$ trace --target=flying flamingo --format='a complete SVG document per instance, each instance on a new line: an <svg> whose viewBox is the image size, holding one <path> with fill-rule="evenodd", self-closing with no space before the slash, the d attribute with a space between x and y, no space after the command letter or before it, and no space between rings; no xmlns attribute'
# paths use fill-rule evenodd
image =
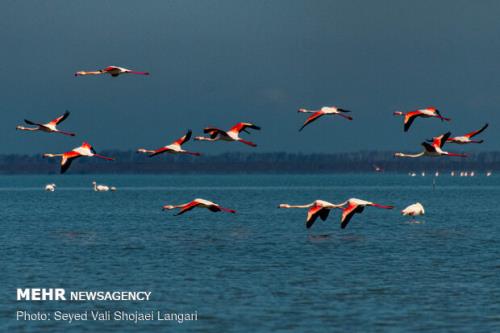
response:
<svg viewBox="0 0 500 333"><path fill-rule="evenodd" d="M342 205L338 205L322 200L316 200L309 204L302 205L298 205L280 204L277 208L287 208L285 209L294 208L309 208L306 220L306 228L311 228L314 223L319 216L321 220L325 221L329 214L331 209L342 208Z"/></svg>
<svg viewBox="0 0 500 333"><path fill-rule="evenodd" d="M358 213L362 213L365 207L369 206L386 209L393 209L395 206L390 206L382 205L375 203L355 198L351 198L339 205L343 206L347 205L343 210L341 218L341 228L344 229L350 221L354 214Z"/></svg>
<svg viewBox="0 0 500 333"><path fill-rule="evenodd" d="M300 113L313 113L311 116L310 115L299 130L300 132L306 126L312 122L318 119L324 115L338 115L345 118L349 120L352 120L353 118L349 116L343 114L351 111L347 110L333 106L325 106L318 110L309 110L302 108L301 108L297 111Z"/></svg>
<svg viewBox="0 0 500 333"><path fill-rule="evenodd" d="M116 77L122 74L133 74L144 75L148 75L151 73L147 72L140 72L131 70L126 68L115 66L109 66L101 70L93 71L79 71L74 74L74 76L95 75L105 74L109 74L113 77Z"/></svg>
<svg viewBox="0 0 500 333"><path fill-rule="evenodd" d="M70 136L75 136L75 133L61 131L57 129L57 125L62 122L70 115L70 111L66 111L63 115L45 124L37 123L31 121L26 119L24 120L27 124L32 125L37 127L25 127L20 125L16 126L16 130L33 131L41 131L51 133L58 133Z"/></svg>
<svg viewBox="0 0 500 333"><path fill-rule="evenodd" d="M249 133L246 128L256 129L254 130L259 130L261 128L251 123L240 122L233 126L228 131L224 131L219 129L210 127L204 129L204 133L208 133L211 137L206 137L198 136L194 138L195 140L212 141L238 141L251 146L254 147L258 146L253 142L247 141L239 137L239 133L244 132Z"/></svg>
<svg viewBox="0 0 500 333"><path fill-rule="evenodd" d="M196 207L202 208L206 208L213 212L219 212L221 211L231 213L236 213L236 211L231 209L225 208L213 202L198 198L187 203L178 205L164 205L161 210L169 210L173 209L180 208L180 211L176 214L174 216L180 215Z"/></svg>
<svg viewBox="0 0 500 333"><path fill-rule="evenodd" d="M71 151L59 154L53 154L47 153L43 154L43 157L61 157L61 165L60 174L65 173L68 169L73 161L78 158L83 156L88 157L96 157L107 160L114 160L114 158L107 157L97 154L93 147L87 142L83 142L81 146L75 148Z"/></svg>
<svg viewBox="0 0 500 333"><path fill-rule="evenodd" d="M399 116L404 116L404 132L408 131L414 120L419 117L424 118L438 118L442 120L450 121L452 120L448 118L442 117L440 113L436 108L432 107L426 107L428 108L421 109L414 111L403 113L405 112L397 111L392 114Z"/></svg>
<svg viewBox="0 0 500 333"><path fill-rule="evenodd" d="M442 150L443 146L451 134L452 133L448 132L444 134L433 138L432 144L427 142L423 142L424 150L417 154L394 153L394 157L416 158L424 156L434 157L443 156L447 156L466 157L466 154L460 154L447 152Z"/></svg>
<svg viewBox="0 0 500 333"><path fill-rule="evenodd" d="M483 140L472 140L473 137L479 134L485 130L488 126L488 124L485 124L481 129L468 133L462 136L453 137L447 139L447 142L459 144L478 143L478 144L483 143Z"/></svg>
<svg viewBox="0 0 500 333"><path fill-rule="evenodd" d="M404 216L411 216L413 217L426 214L423 206L421 203L417 202L417 203L410 205L401 211L401 214Z"/></svg>
<svg viewBox="0 0 500 333"><path fill-rule="evenodd" d="M146 153L150 154L149 157L152 157L162 153L166 152L174 154L188 154L196 156L200 156L200 153L183 150L181 146L185 143L190 140L192 134L192 130L188 130L188 132L182 137L177 140L171 144L160 148L155 150L150 150L141 148L136 151L139 153Z"/></svg>

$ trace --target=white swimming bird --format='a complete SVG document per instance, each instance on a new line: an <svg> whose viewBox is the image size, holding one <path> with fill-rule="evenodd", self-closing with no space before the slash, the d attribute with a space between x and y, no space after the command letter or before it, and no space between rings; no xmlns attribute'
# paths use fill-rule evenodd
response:
<svg viewBox="0 0 500 333"><path fill-rule="evenodd" d="M404 216L411 216L413 217L423 215L425 214L425 210L422 204L418 202L417 203L410 205L402 210L401 213Z"/></svg>
<svg viewBox="0 0 500 333"><path fill-rule="evenodd" d="M97 181L93 181L92 183L94 191L98 192L115 191L116 191L116 187L112 187L105 185L99 185L95 182Z"/></svg>
<svg viewBox="0 0 500 333"><path fill-rule="evenodd" d="M45 187L45 191L54 192L56 188L56 184L54 183L50 183L52 184L47 184Z"/></svg>

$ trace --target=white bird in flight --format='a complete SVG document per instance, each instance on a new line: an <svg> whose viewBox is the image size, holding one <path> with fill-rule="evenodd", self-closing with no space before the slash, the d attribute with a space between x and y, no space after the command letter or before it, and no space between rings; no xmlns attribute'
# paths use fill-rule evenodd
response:
<svg viewBox="0 0 500 333"><path fill-rule="evenodd" d="M117 77L122 74L130 74L147 75L151 74L148 72L144 72L134 71L126 68L115 66L109 66L105 68L100 70L94 71L79 71L74 74L74 76L96 75L105 74L109 74L113 77Z"/></svg>
<svg viewBox="0 0 500 333"><path fill-rule="evenodd" d="M70 114L68 110L63 115L56 118L49 122L44 124L31 121L26 119L24 120L27 124L32 125L37 127L27 127L19 125L15 127L17 130L30 131L41 131L49 133L58 133L70 136L75 136L75 133L62 131L57 129L57 125L64 121Z"/></svg>

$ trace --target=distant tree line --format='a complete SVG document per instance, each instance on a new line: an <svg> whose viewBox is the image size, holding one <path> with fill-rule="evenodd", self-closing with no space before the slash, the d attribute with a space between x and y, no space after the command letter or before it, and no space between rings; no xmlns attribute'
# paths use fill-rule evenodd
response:
<svg viewBox="0 0 500 333"><path fill-rule="evenodd" d="M376 151L365 151L329 154L308 154L279 152L273 153L226 153L215 155L206 155L199 157L166 154L152 158L130 151L121 151L109 150L101 152L106 155L115 157L116 161L110 162L84 157L74 161L68 173L75 174L100 173L125 173L142 174L165 173L303 173L366 172L375 171L375 166L387 172L431 171L472 170L477 171L500 170L500 152L482 152L471 154L466 158L427 158L410 159L394 158L392 152ZM59 159L46 159L38 155L26 155L6 154L0 156L0 174L48 174L59 173Z"/></svg>

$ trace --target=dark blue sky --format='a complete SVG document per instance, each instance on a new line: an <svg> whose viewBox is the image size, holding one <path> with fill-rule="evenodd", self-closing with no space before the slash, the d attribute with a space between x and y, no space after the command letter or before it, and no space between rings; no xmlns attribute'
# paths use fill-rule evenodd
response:
<svg viewBox="0 0 500 333"><path fill-rule="evenodd" d="M198 135L206 125L227 128L239 121L249 121L261 126L263 130L248 137L260 145L255 149L235 143L190 142L187 147L201 152L246 151L334 152L370 149L418 151L422 139L450 130L457 135L476 129L488 121L491 127L482 135L486 141L482 146L452 147L468 151L499 149L500 134L496 128L500 118L500 1L219 1L8 1L0 3L1 77L2 115L0 153L22 152L33 153L71 149L85 139L100 149L133 149L144 146L155 148L175 140L189 127ZM41 133L15 132L15 126L25 118L44 121L63 113L66 108L73 113L60 128L79 133L76 138ZM394 110L409 110L434 104L454 121L445 124L433 119L417 119L409 133L402 132L402 119L391 116ZM306 116L296 113L298 107L316 108L324 105L338 105L353 111L354 122L337 117L323 119L298 132ZM101 68L114 65L152 72L152 76L90 77L72 77L75 71Z"/></svg>

